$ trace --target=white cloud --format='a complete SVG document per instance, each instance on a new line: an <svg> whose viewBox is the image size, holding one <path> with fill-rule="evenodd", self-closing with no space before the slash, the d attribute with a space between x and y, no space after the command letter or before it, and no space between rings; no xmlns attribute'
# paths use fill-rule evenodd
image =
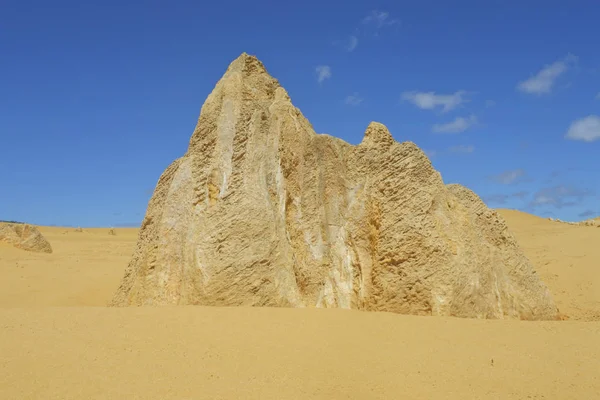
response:
<svg viewBox="0 0 600 400"><path fill-rule="evenodd" d="M350 35L348 42L346 46L346 50L349 52L351 52L357 47L358 43L358 39L356 36L352 35L351 37Z"/></svg>
<svg viewBox="0 0 600 400"><path fill-rule="evenodd" d="M369 15L362 20L362 24L373 24L377 27L380 28L387 25L393 25L399 23L399 21L394 19L389 19L389 13L384 11L373 10Z"/></svg>
<svg viewBox="0 0 600 400"><path fill-rule="evenodd" d="M475 149L476 148L472 145L459 145L455 146L448 147L448 151L452 153L473 153Z"/></svg>
<svg viewBox="0 0 600 400"><path fill-rule="evenodd" d="M345 104L353 106L357 106L362 103L362 102L364 99L360 97L358 93L353 93L353 94L346 97L344 103L345 101Z"/></svg>
<svg viewBox="0 0 600 400"><path fill-rule="evenodd" d="M485 107L488 108L494 107L496 104L497 103L493 100L486 100L485 103Z"/></svg>
<svg viewBox="0 0 600 400"><path fill-rule="evenodd" d="M466 91L461 90L449 95L435 94L435 92L421 92L411 91L402 93L401 97L403 100L408 101L420 108L430 110L438 108L436 107L441 107L442 112L447 112L468 101L465 97Z"/></svg>
<svg viewBox="0 0 600 400"><path fill-rule="evenodd" d="M552 90L556 80L561 75L573 64L577 62L577 57L570 54L563 59L546 66L535 75L524 81L520 82L517 86L517 90L530 94L534 94L541 95L550 93Z"/></svg>
<svg viewBox="0 0 600 400"><path fill-rule="evenodd" d="M351 52L355 50L359 43L359 39L357 35L356 34L348 36L346 39L338 40L334 40L331 44L344 50L348 52Z"/></svg>
<svg viewBox="0 0 600 400"><path fill-rule="evenodd" d="M322 65L321 66L317 66L315 70L317 74L317 78L319 83L321 83L325 80L331 78L332 74L330 66Z"/></svg>
<svg viewBox="0 0 600 400"><path fill-rule="evenodd" d="M467 118L461 117L457 117L454 121L444 124L434 124L432 128L432 132L437 133L459 133L465 131L477 123L477 118L473 114Z"/></svg>
<svg viewBox="0 0 600 400"><path fill-rule="evenodd" d="M514 170L509 170L501 173L497 175L491 176L490 179L495 182L507 185L514 183L521 178L525 177L525 171L522 169L516 169Z"/></svg>
<svg viewBox="0 0 600 400"><path fill-rule="evenodd" d="M572 122L565 136L565 138L573 140L578 140L586 142L592 142L600 139L600 117L595 115L591 115L584 118Z"/></svg>

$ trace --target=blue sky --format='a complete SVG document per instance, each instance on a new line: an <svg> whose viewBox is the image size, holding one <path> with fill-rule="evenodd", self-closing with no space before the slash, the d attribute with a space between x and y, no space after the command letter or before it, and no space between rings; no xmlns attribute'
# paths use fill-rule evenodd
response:
<svg viewBox="0 0 600 400"><path fill-rule="evenodd" d="M600 214L600 3L596 1L453 1L327 1L277 2L273 1L175 2L143 1L3 1L0 13L0 219L22 220L38 224L93 226L118 226L140 223L158 177L167 165L185 152L202 104L231 61L244 51L259 57L319 133L330 133L356 145L372 119L386 124L397 141L413 141L430 154L433 163L447 183L461 183L473 189L493 207L517 208L540 215L575 221Z"/></svg>

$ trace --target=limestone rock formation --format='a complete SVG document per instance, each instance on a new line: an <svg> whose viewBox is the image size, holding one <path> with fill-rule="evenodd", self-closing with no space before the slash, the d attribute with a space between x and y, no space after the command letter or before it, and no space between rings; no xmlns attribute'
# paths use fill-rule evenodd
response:
<svg viewBox="0 0 600 400"><path fill-rule="evenodd" d="M591 219L578 222L571 222L553 218L549 218L547 219L553 222L557 222L570 225L584 226L595 227L600 227L600 217L596 218Z"/></svg>
<svg viewBox="0 0 600 400"><path fill-rule="evenodd" d="M600 227L600 217L596 218L595 218L584 221L580 223L581 225L588 226Z"/></svg>
<svg viewBox="0 0 600 400"><path fill-rule="evenodd" d="M136 250L112 303L117 306L187 304L234 306L335 307L413 314L490 318L556 319L558 313L549 292L519 248L500 215L489 209L472 191L457 185L446 186L424 153L413 142L397 143L383 124L371 122L360 145L354 146L332 136L316 134L307 119L293 106L287 93L255 57L243 54L232 63L203 106L186 154L168 167L159 180L143 221Z"/></svg>
<svg viewBox="0 0 600 400"><path fill-rule="evenodd" d="M25 250L35 252L52 253L52 248L50 244L36 227L27 224L5 223L0 223L0 241L12 244L14 247Z"/></svg>
<svg viewBox="0 0 600 400"><path fill-rule="evenodd" d="M575 223L578 225L594 227L600 227L600 217L595 217L593 218L579 222Z"/></svg>

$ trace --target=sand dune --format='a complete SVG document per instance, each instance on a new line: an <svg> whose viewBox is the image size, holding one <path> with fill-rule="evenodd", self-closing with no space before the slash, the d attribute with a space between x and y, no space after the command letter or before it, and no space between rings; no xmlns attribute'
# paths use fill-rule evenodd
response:
<svg viewBox="0 0 600 400"><path fill-rule="evenodd" d="M600 227L570 225L552 221L514 210L500 210L500 214L504 217L526 255L530 259L543 280L551 290L556 303L562 314L570 319L579 320L600 320Z"/></svg>
<svg viewBox="0 0 600 400"><path fill-rule="evenodd" d="M598 318L600 308L599 229L552 222L515 211L500 210L522 247L552 292L561 311L570 321L539 322L420 317L383 313L314 309L267 309L186 307L138 308L105 308L122 276L136 241L137 229L116 229L116 236L108 235L108 229L89 229L77 234L72 228L39 228L55 249L52 254L36 254L0 244L0 399L105 399L109 398L146 399L293 399L304 398L339 399L403 398L418 399L600 399L600 322L573 321Z"/></svg>

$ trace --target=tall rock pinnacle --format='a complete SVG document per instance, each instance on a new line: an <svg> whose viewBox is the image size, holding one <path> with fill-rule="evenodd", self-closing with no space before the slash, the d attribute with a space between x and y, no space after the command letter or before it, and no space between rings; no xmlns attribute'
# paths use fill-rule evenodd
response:
<svg viewBox="0 0 600 400"><path fill-rule="evenodd" d="M558 315L552 299L498 214L487 208L472 191L457 185L446 186L423 152L414 143L397 143L384 125L374 122L367 127L362 143L356 147L332 136L316 134L307 119L293 106L287 93L256 58L245 53L233 61L204 104L186 154L166 168L149 203L134 255L112 303L116 306L186 304L237 306L336 307L414 314L490 318L553 319Z"/></svg>

